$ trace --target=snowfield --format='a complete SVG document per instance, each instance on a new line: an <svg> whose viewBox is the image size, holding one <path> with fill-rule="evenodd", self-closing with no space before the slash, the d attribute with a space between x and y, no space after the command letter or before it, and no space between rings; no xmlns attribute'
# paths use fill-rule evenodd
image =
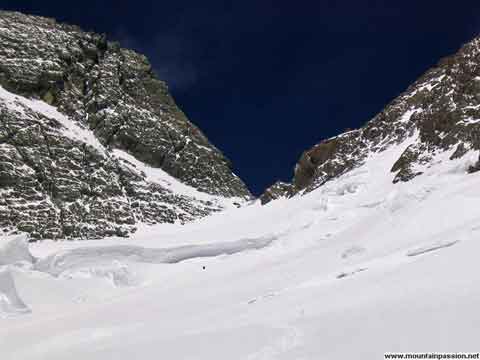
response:
<svg viewBox="0 0 480 360"><path fill-rule="evenodd" d="M261 206L257 203L238 209L231 209L187 225L162 225L142 228L130 239L108 239L92 241L38 242L27 247L24 238L0 238L0 359L5 360L42 359L56 360L73 359L250 359L383 359L384 352L478 352L478 330L480 326L480 261L480 172L468 175L465 170L478 159L478 152L472 152L457 160L448 160L451 153L439 154L433 165L421 169L424 173L407 183L392 184L391 165L408 146L408 142L371 156L364 165L310 193L289 200L283 199Z"/></svg>

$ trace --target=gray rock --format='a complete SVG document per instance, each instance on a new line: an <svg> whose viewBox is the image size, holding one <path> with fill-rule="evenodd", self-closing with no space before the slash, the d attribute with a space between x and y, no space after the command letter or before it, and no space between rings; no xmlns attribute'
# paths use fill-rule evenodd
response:
<svg viewBox="0 0 480 360"><path fill-rule="evenodd" d="M393 164L391 169L393 182L408 181L423 173L414 169L421 165L428 165L438 152L452 151L451 160L463 157L467 152L480 150L480 38L476 38L462 47L457 53L440 61L438 65L428 71L383 110L358 130L349 131L338 136L322 141L302 154L296 166L292 182L293 190L290 194L294 195L301 191L308 192L341 175L363 164L369 154L383 151L392 145L400 143L409 137L414 138L413 142ZM480 169L480 159L478 164L470 167L469 172L474 172Z"/></svg>
<svg viewBox="0 0 480 360"><path fill-rule="evenodd" d="M278 181L275 183L266 190L264 192L260 197L261 204L263 205L273 200L275 200L282 197L287 197L291 196L292 193L294 189L293 189L292 185L284 182Z"/></svg>
<svg viewBox="0 0 480 360"><path fill-rule="evenodd" d="M96 238L111 235L127 236L139 223L186 222L222 209L220 197L249 199L251 195L242 181L232 173L229 161L179 109L170 95L166 84L156 77L148 61L144 56L108 41L104 35L86 32L75 26L60 24L52 19L0 11L0 87L20 97L10 104L4 99L0 99L0 229L5 232L26 231L36 238ZM201 192L210 195L197 197L176 192L173 188L151 180L135 165L115 155L115 150L121 150L149 166L162 169L171 176ZM25 103L25 99L32 101L40 100L55 107L81 133L89 134L88 139L72 135L58 119Z"/></svg>

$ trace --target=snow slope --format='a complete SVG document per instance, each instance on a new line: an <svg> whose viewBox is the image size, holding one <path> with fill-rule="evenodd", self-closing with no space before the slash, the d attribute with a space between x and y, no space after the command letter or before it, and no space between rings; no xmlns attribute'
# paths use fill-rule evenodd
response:
<svg viewBox="0 0 480 360"><path fill-rule="evenodd" d="M105 148L98 140L91 131L82 127L61 113L54 107L41 100L31 99L9 92L0 86L0 102L4 104L6 108L21 115L23 117L31 116L31 112L42 114L49 118L55 119L62 126L62 134L69 138L80 141L95 148L101 153L105 153Z"/></svg>
<svg viewBox="0 0 480 360"><path fill-rule="evenodd" d="M245 199L238 197L232 197L230 198L208 194L183 183L177 179L170 175L160 168L153 168L138 160L133 156L122 150L116 149L112 149L112 155L121 160L131 171L144 176L146 181L158 184L162 186L172 193L175 194L187 197L193 202L204 201L208 201L217 205L220 209L229 208L233 208L240 204L245 203Z"/></svg>
<svg viewBox="0 0 480 360"><path fill-rule="evenodd" d="M30 311L18 294L11 273L7 270L2 269L0 272L0 316L9 316L17 314L26 313Z"/></svg>
<svg viewBox="0 0 480 360"><path fill-rule="evenodd" d="M6 236L0 239L0 266L8 265L13 264L19 262L23 262L32 263L34 260L33 256L30 253L28 246L28 241L27 236L21 235L14 236Z"/></svg>
<svg viewBox="0 0 480 360"><path fill-rule="evenodd" d="M450 162L448 153L439 154L422 175L406 183L392 184L391 165L410 143L411 139L402 144L371 156L362 166L304 196L274 201L266 206L256 204L223 212L184 226L164 225L143 228L130 239L108 239L97 241L42 242L31 244L30 251L38 259L32 267L7 265L20 299L32 312L21 316L0 318L0 358L5 359L221 359L382 359L384 352L478 351L480 287L480 266L477 258L480 251L479 172L466 175L466 169L478 159L478 153L473 152Z"/></svg>

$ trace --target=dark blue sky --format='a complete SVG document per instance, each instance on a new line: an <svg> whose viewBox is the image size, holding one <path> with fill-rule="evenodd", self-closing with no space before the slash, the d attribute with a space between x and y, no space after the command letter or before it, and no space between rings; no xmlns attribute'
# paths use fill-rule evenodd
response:
<svg viewBox="0 0 480 360"><path fill-rule="evenodd" d="M337 134L347 128L360 126L442 57L455 52L462 44L480 33L480 1L461 0L309 1L258 0L228 1L171 1L42 1L0 0L0 8L53 17L98 32L104 32L114 39L147 55L160 77L168 82L173 94L181 108L232 161L236 172L247 184L254 193L258 193L277 179L290 180L293 168L301 152L324 138Z"/></svg>

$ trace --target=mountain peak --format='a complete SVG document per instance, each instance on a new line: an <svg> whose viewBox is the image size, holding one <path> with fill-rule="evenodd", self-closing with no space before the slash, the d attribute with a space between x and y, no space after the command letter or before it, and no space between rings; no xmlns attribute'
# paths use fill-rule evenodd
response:
<svg viewBox="0 0 480 360"><path fill-rule="evenodd" d="M396 161L392 165L392 182L408 181L423 173L422 168L432 165L437 153L450 151L452 159L462 157L468 152L480 150L480 37L464 45L456 54L441 59L436 66L429 70L360 129L349 131L338 136L322 141L302 154L296 166L292 183L293 191L289 191L290 196L303 191L308 192L341 175L363 164L372 153L380 152L411 137L411 143ZM472 166L470 170L474 171L476 167Z"/></svg>
<svg viewBox="0 0 480 360"><path fill-rule="evenodd" d="M37 238L80 237L98 237L108 235L125 235L134 230L137 223L185 222L221 209L225 206L252 197L244 184L232 171L229 161L184 114L176 105L165 83L156 77L146 57L107 40L105 35L82 31L79 27L57 23L54 19L25 15L15 12L0 12L0 112L1 159L0 166L0 227L5 231L27 231Z"/></svg>

